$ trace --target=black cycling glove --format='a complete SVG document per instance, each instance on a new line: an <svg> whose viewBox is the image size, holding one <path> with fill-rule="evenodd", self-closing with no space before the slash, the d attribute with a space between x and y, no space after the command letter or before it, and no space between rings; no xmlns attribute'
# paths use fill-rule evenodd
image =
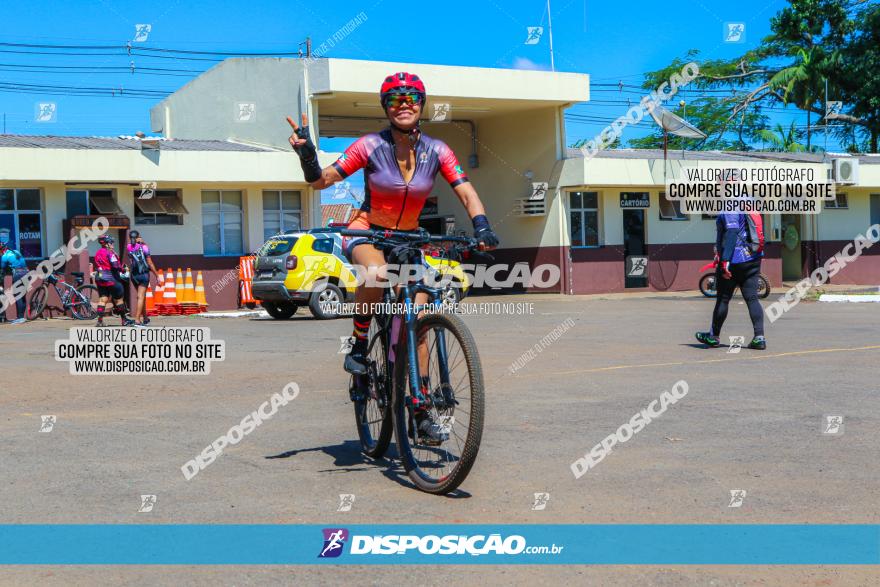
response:
<svg viewBox="0 0 880 587"><path fill-rule="evenodd" d="M472 219L474 230L474 237L484 244L489 247L497 247L500 243L500 242L497 236L491 228L488 220L485 215L478 215Z"/></svg>
<svg viewBox="0 0 880 587"><path fill-rule="evenodd" d="M297 147L292 147L299 157L305 180L310 183L320 179L322 172L318 159L315 145L311 140L308 126L296 128L295 133L301 139L305 139L306 143Z"/></svg>

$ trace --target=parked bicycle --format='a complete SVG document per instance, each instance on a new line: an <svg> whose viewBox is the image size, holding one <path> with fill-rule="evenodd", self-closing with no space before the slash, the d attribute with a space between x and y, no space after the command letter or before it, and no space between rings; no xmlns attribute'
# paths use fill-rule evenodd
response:
<svg viewBox="0 0 880 587"><path fill-rule="evenodd" d="M455 313L433 313L442 306L444 289L429 287L423 279L399 285L396 294L392 288L385 288L383 311L374 315L370 327L366 375L352 376L350 389L362 451L372 458L381 458L388 448L393 430L404 468L412 481L421 490L435 494L446 494L457 488L466 478L476 459L482 436L484 413L484 386L481 365L475 341L462 320ZM432 243L448 243L445 253L451 259L479 249L476 239L462 236L433 236L425 232L403 232L387 230L356 230L342 229L342 236L363 237L385 253L388 264L406 265L424 263L422 247ZM441 439L430 443L420 438L413 409L427 407L434 422L441 427ZM414 299L419 291L429 294L429 304L414 306ZM387 313L390 304L409 311ZM427 377L428 385L422 386L423 377Z"/></svg>
<svg viewBox="0 0 880 587"><path fill-rule="evenodd" d="M700 272L710 271L702 275L699 281L699 289L704 296L712 298L717 296L716 277L716 271L717 263L713 261L701 267ZM768 278L762 272L758 278L758 297L763 300L770 295L771 290Z"/></svg>
<svg viewBox="0 0 880 587"><path fill-rule="evenodd" d="M96 285L85 284L84 273L80 272L71 273L75 281L75 285L68 284L62 274L54 273L48 276L40 287L34 291L28 304L26 316L29 321L41 317L47 307L49 290L49 286L52 285L61 303L61 308L50 307L50 313L53 308L65 315L69 310L72 317L79 320L91 320L96 318L97 314L96 309L99 298Z"/></svg>

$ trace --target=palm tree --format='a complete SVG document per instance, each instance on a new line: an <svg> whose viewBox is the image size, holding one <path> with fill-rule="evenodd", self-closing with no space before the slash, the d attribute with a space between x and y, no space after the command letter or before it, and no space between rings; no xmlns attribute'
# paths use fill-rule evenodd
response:
<svg viewBox="0 0 880 587"><path fill-rule="evenodd" d="M797 130L795 122L791 122L790 128L786 129L779 123L776 124L773 130L767 129L761 129L755 134L764 142L769 143L770 147L762 150L777 152L803 152L809 149L799 141L803 133Z"/></svg>
<svg viewBox="0 0 880 587"><path fill-rule="evenodd" d="M839 61L839 52L827 54L819 46L813 46L807 51L801 48L797 49L797 54L800 58L798 62L781 70L770 79L769 86L786 105L790 103L807 112L806 150L811 150L811 116L825 89L826 77L824 73L830 68L836 66ZM780 97L778 91L783 91Z"/></svg>

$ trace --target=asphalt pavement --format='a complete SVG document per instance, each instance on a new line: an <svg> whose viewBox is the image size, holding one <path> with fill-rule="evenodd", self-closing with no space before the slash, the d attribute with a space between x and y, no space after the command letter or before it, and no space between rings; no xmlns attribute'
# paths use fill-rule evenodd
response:
<svg viewBox="0 0 880 587"><path fill-rule="evenodd" d="M351 331L350 320L317 321L301 310L293 319L172 317L154 319L155 326L209 326L212 338L225 340L227 359L212 364L210 375L73 376L54 356L54 343L80 322L57 320L0 327L0 355L3 377L0 399L0 524L95 524L173 523L238 524L629 523L698 524L721 523L880 523L880 412L877 408L880 346L876 305L803 302L767 328L768 350L730 349L728 336L752 337L746 309L739 298L732 303L721 349L705 349L693 339L694 331L708 329L712 302L696 295L603 298L537 295L474 298L473 312L463 316L478 342L487 390L485 430L477 464L456 495L441 498L416 491L394 457L373 462L360 455L339 340ZM499 567L419 566L419 584L531 584L554 581L602 585L847 585L876 584L876 567L604 567ZM9 567L0 571L1 584L340 584L383 584L411 579L412 567ZM301 388L298 396L189 481L180 467L291 381ZM687 394L578 479L570 465L678 381L687 383ZM143 494L157 496L152 512L138 512ZM56 416L51 433L39 432L42 415ZM338 511L341 494L355 495L351 511ZM829 416L843 416L837 433L825 433ZM550 493L545 509L534 510L535 493ZM746 491L739 507L731 507L731 490ZM543 338L564 324L569 324L554 341Z"/></svg>

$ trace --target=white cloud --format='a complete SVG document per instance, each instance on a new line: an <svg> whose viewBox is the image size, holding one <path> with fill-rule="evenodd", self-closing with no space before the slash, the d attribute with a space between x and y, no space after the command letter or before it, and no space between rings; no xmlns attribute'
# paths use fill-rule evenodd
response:
<svg viewBox="0 0 880 587"><path fill-rule="evenodd" d="M526 70L546 70L550 69L547 66L538 64L525 57L515 57L512 67L515 69Z"/></svg>

